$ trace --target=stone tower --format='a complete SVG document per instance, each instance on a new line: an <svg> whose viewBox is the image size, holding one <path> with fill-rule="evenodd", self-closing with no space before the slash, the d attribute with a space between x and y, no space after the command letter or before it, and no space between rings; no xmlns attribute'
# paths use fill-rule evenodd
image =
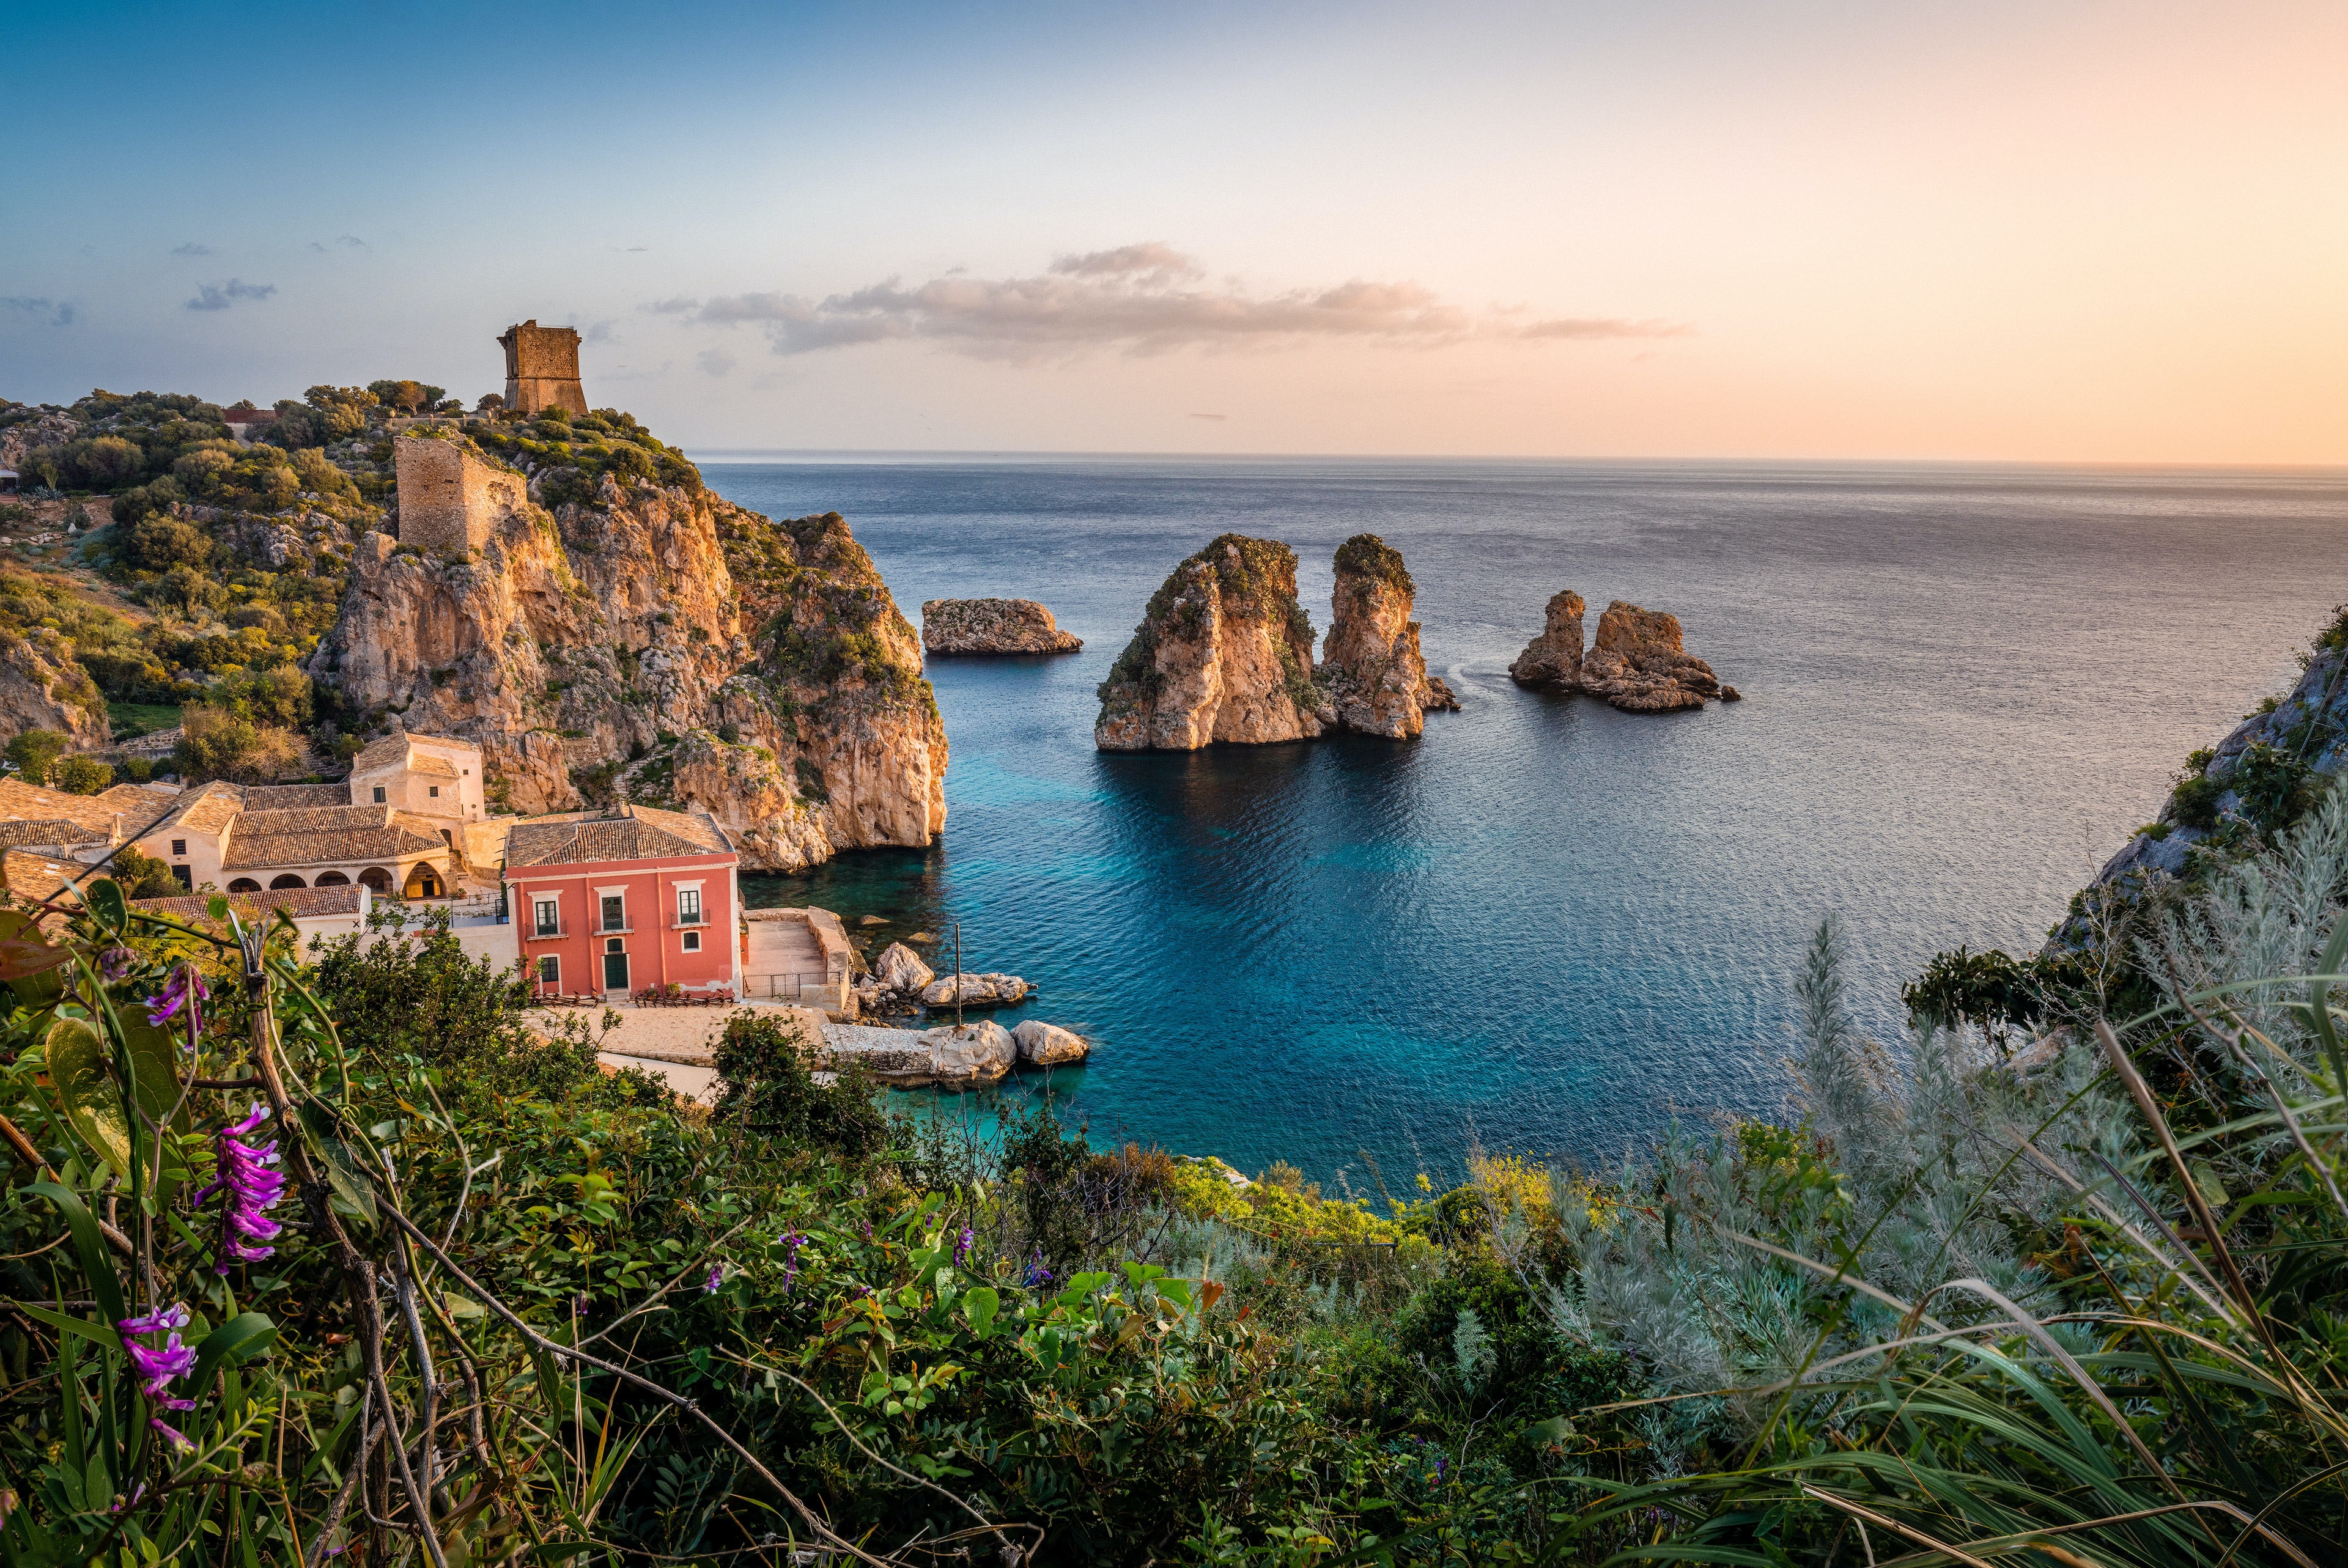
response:
<svg viewBox="0 0 2348 1568"><path fill-rule="evenodd" d="M589 411L581 384L578 354L581 337L572 327L541 328L532 320L512 326L498 339L506 353L507 382L504 396L507 406L533 415L550 407L560 407L572 414L586 415Z"/></svg>
<svg viewBox="0 0 2348 1568"><path fill-rule="evenodd" d="M428 553L457 555L479 551L506 518L520 512L529 505L526 480L519 474L487 463L456 441L399 435L394 440L398 509L397 536L401 543Z"/></svg>

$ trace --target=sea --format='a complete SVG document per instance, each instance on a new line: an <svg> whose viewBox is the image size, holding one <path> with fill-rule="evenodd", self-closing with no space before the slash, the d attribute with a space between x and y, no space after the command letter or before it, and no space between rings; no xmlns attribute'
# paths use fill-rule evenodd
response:
<svg viewBox="0 0 2348 1568"><path fill-rule="evenodd" d="M1015 1079L1010 1095L1048 1094L1091 1139L1220 1156L1251 1174L1284 1160L1335 1191L1404 1193L1418 1173L1449 1180L1477 1150L1601 1169L1666 1133L1787 1112L1797 972L1821 921L1840 923L1860 1022L1896 1053L1906 1040L1900 989L1936 953L1960 946L2034 950L2076 891L2161 804L2182 759L2298 676L2296 655L2347 596L2348 471L1756 463L703 454L717 491L772 517L842 512L911 621L931 598L1038 599L1086 645L1071 657L929 661L951 747L945 833L932 848L850 852L803 876L745 878L752 904L821 904L873 940L960 934L964 968L1021 974L1040 991L1000 1020L1041 1017L1097 1041L1086 1065ZM1298 554L1301 600L1325 630L1336 546L1374 532L1407 559L1427 663L1462 699L1413 743L1358 737L1174 754L1109 754L1094 749L1095 690L1178 561L1225 531L1282 540ZM1567 587L1599 611L1616 598L1678 616L1687 642L1745 701L1658 717L1516 687L1505 670Z"/></svg>

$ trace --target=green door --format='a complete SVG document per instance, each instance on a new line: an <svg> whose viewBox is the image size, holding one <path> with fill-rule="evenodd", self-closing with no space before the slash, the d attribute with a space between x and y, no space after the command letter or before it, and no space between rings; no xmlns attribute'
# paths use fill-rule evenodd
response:
<svg viewBox="0 0 2348 1568"><path fill-rule="evenodd" d="M613 938L609 944L603 960L605 990L627 991L629 988L628 958L618 940Z"/></svg>

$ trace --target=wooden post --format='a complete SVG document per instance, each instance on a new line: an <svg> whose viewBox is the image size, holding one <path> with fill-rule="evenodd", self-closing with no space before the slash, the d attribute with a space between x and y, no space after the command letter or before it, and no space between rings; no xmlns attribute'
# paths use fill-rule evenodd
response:
<svg viewBox="0 0 2348 1568"><path fill-rule="evenodd" d="M963 1024L963 958L959 919L954 922L954 977L953 980L956 1013L956 1030L960 1030Z"/></svg>

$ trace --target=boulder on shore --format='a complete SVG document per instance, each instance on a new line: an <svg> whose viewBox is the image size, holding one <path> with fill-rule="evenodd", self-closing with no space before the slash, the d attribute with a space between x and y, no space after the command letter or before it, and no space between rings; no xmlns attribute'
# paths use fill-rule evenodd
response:
<svg viewBox="0 0 2348 1568"><path fill-rule="evenodd" d="M933 1010L960 1005L965 1008L1012 1005L1025 999L1033 989L1020 977L996 972L981 973L960 973L937 978L921 990L922 1005Z"/></svg>
<svg viewBox="0 0 2348 1568"><path fill-rule="evenodd" d="M873 968L874 978L882 989L917 994L932 983L935 977L933 972L911 948L897 941L883 950Z"/></svg>
<svg viewBox="0 0 2348 1568"><path fill-rule="evenodd" d="M1739 701L1740 693L1719 682L1708 663L1684 651L1680 624L1674 616L1620 600L1612 601L1601 618L1597 634L1586 654L1581 647L1584 600L1567 589L1548 601L1544 629L1510 666L1509 675L1520 683L1595 695L1622 711L1651 712L1701 708L1706 700Z"/></svg>
<svg viewBox="0 0 2348 1568"><path fill-rule="evenodd" d="M983 1087L999 1081L1012 1071L1019 1056L1013 1034L993 1021L980 1020L923 1031L921 1038L932 1046L932 1081L938 1087L958 1089Z"/></svg>
<svg viewBox="0 0 2348 1568"><path fill-rule="evenodd" d="M898 1088L935 1086L958 1089L983 1087L999 1081L1014 1068L1019 1055L1011 1032L989 1020L974 1020L957 1027L949 1026L920 1031L890 1028L825 1023L819 1065L833 1072L858 1066L878 1082Z"/></svg>
<svg viewBox="0 0 2348 1568"><path fill-rule="evenodd" d="M1021 1061L1035 1065L1049 1066L1085 1060L1091 1048L1090 1042L1070 1030L1035 1020L1022 1021L1012 1032Z"/></svg>
<svg viewBox="0 0 2348 1568"><path fill-rule="evenodd" d="M1425 711L1458 709L1459 703L1446 684L1427 676L1419 641L1420 625L1411 619L1416 588L1401 556L1375 535L1363 534L1348 538L1336 553L1332 621L1315 678L1334 707L1337 724L1347 730L1397 738L1415 738L1422 733Z"/></svg>
<svg viewBox="0 0 2348 1568"><path fill-rule="evenodd" d="M1313 679L1313 627L1296 598L1296 556L1282 543L1226 533L1179 564L1152 597L1135 635L1097 692L1102 703L1096 727L1096 745L1104 751L1194 750L1214 743L1264 743L1315 737L1335 723L1335 711Z"/></svg>
<svg viewBox="0 0 2348 1568"><path fill-rule="evenodd" d="M922 639L926 652L942 656L1017 655L1075 652L1083 648L1081 640L1058 629L1050 610L1037 601L1014 599L934 600L922 605Z"/></svg>

